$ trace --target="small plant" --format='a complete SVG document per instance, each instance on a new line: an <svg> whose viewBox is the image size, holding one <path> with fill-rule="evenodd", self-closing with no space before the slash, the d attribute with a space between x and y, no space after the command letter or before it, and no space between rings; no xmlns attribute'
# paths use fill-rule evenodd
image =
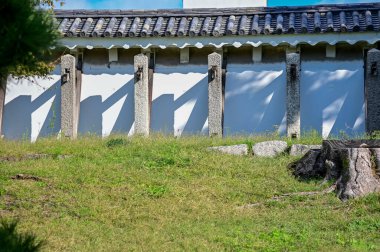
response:
<svg viewBox="0 0 380 252"><path fill-rule="evenodd" d="M128 141L124 139L120 138L115 138L117 139L111 139L107 141L106 145L109 149L110 148L126 145L128 144Z"/></svg>
<svg viewBox="0 0 380 252"><path fill-rule="evenodd" d="M270 248L276 251L278 250L281 251L291 251L295 250L297 242L301 243L305 241L303 235L298 235L298 237L281 229L274 229L274 230L268 233L264 233L260 235L261 239L266 241L270 244Z"/></svg>
<svg viewBox="0 0 380 252"><path fill-rule="evenodd" d="M57 159L55 158L59 158L57 157L63 154L61 153L64 153L64 147L63 147L59 145L54 145L52 146L51 146L49 151L53 157L53 158Z"/></svg>
<svg viewBox="0 0 380 252"><path fill-rule="evenodd" d="M273 125L273 131L270 135L274 138L279 138L280 136L280 125Z"/></svg>
<svg viewBox="0 0 380 252"><path fill-rule="evenodd" d="M150 160L146 162L146 167L151 168L160 168L168 166L173 165L175 164L175 160L174 158L166 157L161 157L163 158L159 158L152 160Z"/></svg>
<svg viewBox="0 0 380 252"><path fill-rule="evenodd" d="M380 139L380 131L376 130L378 131L373 131L370 135L370 139Z"/></svg>
<svg viewBox="0 0 380 252"><path fill-rule="evenodd" d="M168 190L168 188L164 185L151 185L147 187L146 192L147 193L149 197L156 198L161 198Z"/></svg>
<svg viewBox="0 0 380 252"><path fill-rule="evenodd" d="M39 251L43 245L43 241L37 241L36 236L32 234L21 234L17 233L16 229L18 222L14 221L8 222L4 220L0 220L0 250L7 252L35 252Z"/></svg>
<svg viewBox="0 0 380 252"><path fill-rule="evenodd" d="M345 140L349 140L350 138L348 134L343 130L339 131L339 139Z"/></svg>

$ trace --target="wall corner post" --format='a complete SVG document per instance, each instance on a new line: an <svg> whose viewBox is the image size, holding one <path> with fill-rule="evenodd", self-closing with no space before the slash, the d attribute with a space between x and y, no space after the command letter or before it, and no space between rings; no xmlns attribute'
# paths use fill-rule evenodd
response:
<svg viewBox="0 0 380 252"><path fill-rule="evenodd" d="M5 76L4 78L0 78L0 137L1 139L3 132L2 133L3 120L3 116L5 103L6 87L7 83L7 79Z"/></svg>
<svg viewBox="0 0 380 252"><path fill-rule="evenodd" d="M365 74L365 94L366 116L366 130L368 134L372 133L380 130L380 70L380 50L372 49L368 51L365 64L366 65Z"/></svg>
<svg viewBox="0 0 380 252"><path fill-rule="evenodd" d="M291 138L300 138L301 129L300 122L300 74L301 68L300 53L287 53L286 58L287 89L286 113L287 125L287 136Z"/></svg>
<svg viewBox="0 0 380 252"><path fill-rule="evenodd" d="M62 136L67 137L72 139L76 139L78 134L79 114L79 109L80 103L78 102L80 98L78 90L76 74L76 58L71 55L65 55L61 57L61 130Z"/></svg>
<svg viewBox="0 0 380 252"><path fill-rule="evenodd" d="M135 91L134 95L135 99L135 128L134 133L141 135L148 136L150 131L150 102L149 96L150 98L149 89L149 57L143 54L139 54L134 57L134 75Z"/></svg>
<svg viewBox="0 0 380 252"><path fill-rule="evenodd" d="M214 136L221 137L223 136L223 96L222 73L222 56L218 53L213 53L208 56L208 116L209 136L212 137Z"/></svg>

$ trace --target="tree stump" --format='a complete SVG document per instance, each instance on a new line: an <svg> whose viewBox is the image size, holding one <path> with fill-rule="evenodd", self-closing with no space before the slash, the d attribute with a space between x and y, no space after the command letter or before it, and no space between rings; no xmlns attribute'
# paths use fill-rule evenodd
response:
<svg viewBox="0 0 380 252"><path fill-rule="evenodd" d="M304 157L293 166L295 175L302 178L312 178L324 175L326 180L336 180L336 188L337 195L340 199L345 200L352 198L360 197L371 193L380 192L380 140L355 140L349 141L327 140L323 142L321 151L313 150L309 151Z"/></svg>
<svg viewBox="0 0 380 252"><path fill-rule="evenodd" d="M305 155L297 162L295 163L293 168L294 170L293 174L297 177L299 177L305 179L309 179L313 178L324 177L325 173L326 173L325 170L324 163L320 160L322 156L321 154L321 150L316 150L312 149L312 150L307 151Z"/></svg>

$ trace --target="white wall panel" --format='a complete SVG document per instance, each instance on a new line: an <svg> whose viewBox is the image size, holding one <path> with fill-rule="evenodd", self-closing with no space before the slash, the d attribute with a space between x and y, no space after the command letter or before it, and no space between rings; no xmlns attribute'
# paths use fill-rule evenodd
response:
<svg viewBox="0 0 380 252"><path fill-rule="evenodd" d="M267 132L277 132L284 135L286 128L286 74L285 63L272 63L270 64L259 63L255 64L229 64L227 68L225 92L224 131L224 135L249 134L261 134Z"/></svg>
<svg viewBox="0 0 380 252"><path fill-rule="evenodd" d="M106 136L113 133L133 134L134 112L134 78L132 65L124 65L112 63L109 68L104 65L96 65L84 64L82 79L81 104L80 109L79 134L96 134Z"/></svg>
<svg viewBox="0 0 380 252"><path fill-rule="evenodd" d="M168 133L178 136L184 134L193 134L198 133L207 134L208 128L207 117L208 119L208 88L207 65L201 66L182 65L173 67L160 65L157 65L155 70L153 88L151 123L152 131Z"/></svg>
<svg viewBox="0 0 380 252"><path fill-rule="evenodd" d="M8 78L5 101L3 124L3 133L6 139L20 139L36 141L38 137L57 135L60 129L60 69L58 66L48 78L41 78L33 77L28 80L24 79L16 80L18 79Z"/></svg>
<svg viewBox="0 0 380 252"><path fill-rule="evenodd" d="M365 130L364 80L363 60L345 61L302 62L301 87L301 128L303 132L314 130L318 130L324 138L333 135L337 136L342 132L351 136L364 134Z"/></svg>

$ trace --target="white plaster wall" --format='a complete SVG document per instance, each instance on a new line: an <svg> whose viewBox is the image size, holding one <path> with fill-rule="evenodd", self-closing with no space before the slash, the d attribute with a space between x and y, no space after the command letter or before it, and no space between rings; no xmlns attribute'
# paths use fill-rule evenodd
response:
<svg viewBox="0 0 380 252"><path fill-rule="evenodd" d="M169 66L157 65L155 70L153 86L151 124L152 131L161 132L178 136L184 134L207 134L208 130L208 84L207 65L181 65L173 67Z"/></svg>
<svg viewBox="0 0 380 252"><path fill-rule="evenodd" d="M267 0L183 0L183 8L219 8L238 7L263 7L267 6Z"/></svg>
<svg viewBox="0 0 380 252"><path fill-rule="evenodd" d="M308 61L302 62L301 87L301 128L304 133L311 130L318 130L325 138L331 135L339 135L341 131L351 136L364 134L365 129L364 81L363 60L342 62L332 61L314 62ZM225 98L224 129L225 135L263 133L277 131L283 135L286 130L286 72L284 63L274 63L268 64L257 63L253 64L229 64L227 69ZM207 66L182 65L173 67L157 65L154 79L151 126L153 131L158 131L176 135L189 134L208 134L208 107ZM84 64L82 83L81 108L79 130L80 134L93 133L106 136L112 133L124 133L133 134L134 112L134 91L133 66L112 63L109 68L104 65L94 65ZM8 79L4 113L3 134L7 139L22 139L34 141L39 137L57 135L60 129L60 70L58 66L51 74L49 79L34 78L30 80Z"/></svg>
<svg viewBox="0 0 380 252"><path fill-rule="evenodd" d="M302 62L301 87L301 128L303 132L314 130L318 130L322 135L325 138L331 135L339 135L341 131L351 136L364 134L365 130L365 113L364 90L364 73L362 60L354 61L314 62L310 61Z"/></svg>
<svg viewBox="0 0 380 252"><path fill-rule="evenodd" d="M224 135L251 134L260 134L268 132L277 132L284 135L286 128L286 74L285 63L271 63L269 64L259 63L253 64L231 64L227 65L225 93L224 124Z"/></svg>
<svg viewBox="0 0 380 252"><path fill-rule="evenodd" d="M116 133L133 134L134 112L134 84L133 65L125 65L114 63L110 64L108 68L106 65L93 65L85 63L83 67L82 84L80 112L79 129L79 134L94 134L106 136L112 133Z"/></svg>
<svg viewBox="0 0 380 252"><path fill-rule="evenodd" d="M5 101L3 124L3 134L6 139L20 139L36 141L38 137L46 136L57 135L60 129L60 67L57 67L47 79L33 77L29 79L19 79L8 78Z"/></svg>

